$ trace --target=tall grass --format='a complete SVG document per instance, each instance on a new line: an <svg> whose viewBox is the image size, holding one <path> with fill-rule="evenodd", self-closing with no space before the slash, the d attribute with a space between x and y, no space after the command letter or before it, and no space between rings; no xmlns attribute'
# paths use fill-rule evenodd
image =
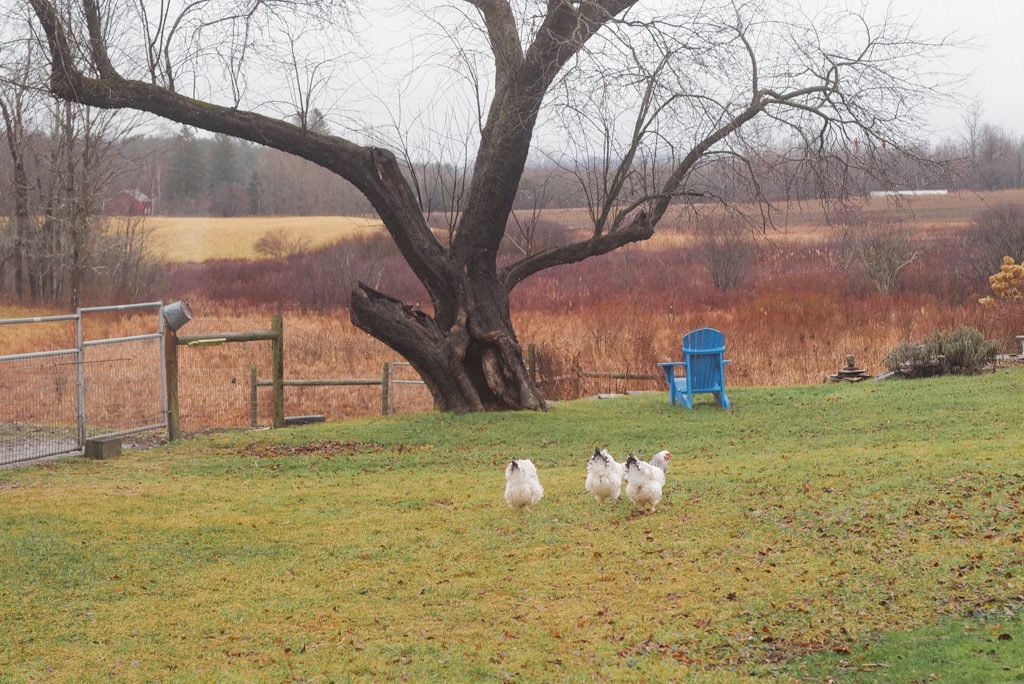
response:
<svg viewBox="0 0 1024 684"><path fill-rule="evenodd" d="M923 255L905 271L891 295L880 295L837 237L820 225L794 224L790 233L769 234L748 266L750 273L740 288L720 292L691 249L689 234L669 231L658 239L577 264L544 271L520 285L511 295L513 320L522 346L537 345L543 389L549 398L561 399L603 392L661 389L661 381L574 378L575 369L657 375L656 362L677 359L682 335L694 327L713 326L727 335L727 384L735 386L815 385L843 366L848 353L871 374L883 371L882 361L899 343L921 339L937 330L968 325L999 341L1004 353L1017 353L1016 335L1024 334L1024 306L983 307L976 300L990 291L986 280L969 261L961 240L968 213L948 214L948 225L933 222L958 206L950 197L929 199L928 207L919 207L918 239ZM429 299L386 235L379 232L365 234L303 254L261 261L227 260L171 265L152 298L189 298L198 317L185 332L215 332L268 327L271 314L286 314L286 375L290 378L380 377L382 363L399 359L348 323L347 297L358 280L429 310ZM187 353L182 401L190 424L199 427L248 422L248 368L258 365L261 379L270 375L267 349L229 345ZM287 390L288 414L324 413L330 420L379 411L378 389ZM47 344L44 334L15 339L0 326L0 352L29 351L28 344ZM405 385L406 407L428 408L431 402ZM117 324L110 324L110 336L121 334ZM571 229L572 212L561 212ZM270 403L261 390L263 411ZM203 329L203 319L217 322Z"/></svg>

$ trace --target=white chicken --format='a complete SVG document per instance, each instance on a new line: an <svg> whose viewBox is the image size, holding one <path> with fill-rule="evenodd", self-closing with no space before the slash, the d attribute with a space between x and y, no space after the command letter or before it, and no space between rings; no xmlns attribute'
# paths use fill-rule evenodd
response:
<svg viewBox="0 0 1024 684"><path fill-rule="evenodd" d="M588 492L594 495L597 501L601 503L609 502L616 503L621 493L621 487L625 472L625 466L615 460L605 448L595 448L593 456L588 460L585 487Z"/></svg>
<svg viewBox="0 0 1024 684"><path fill-rule="evenodd" d="M536 467L530 459L512 459L505 470L506 486L504 497L506 501L511 508L517 511L530 508L538 503L543 495L543 488L539 480Z"/></svg>
<svg viewBox="0 0 1024 684"><path fill-rule="evenodd" d="M632 502L643 510L654 512L662 497L668 462L672 454L666 450L657 453L652 458L650 463L637 459L634 454L630 453L625 464L625 477L627 481L626 494Z"/></svg>

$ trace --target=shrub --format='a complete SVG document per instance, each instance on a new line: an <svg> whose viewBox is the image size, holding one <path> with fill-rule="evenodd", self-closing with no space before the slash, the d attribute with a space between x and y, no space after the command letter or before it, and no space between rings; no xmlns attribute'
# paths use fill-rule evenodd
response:
<svg viewBox="0 0 1024 684"><path fill-rule="evenodd" d="M753 273L753 267L757 254L757 247L751 228L739 220L726 218L705 221L695 228L694 252L698 260L707 270L715 287L722 292L730 291L742 284Z"/></svg>
<svg viewBox="0 0 1024 684"><path fill-rule="evenodd" d="M963 234L964 251L970 258L976 273L980 277L986 277L1000 262L1005 255L1024 260L1024 204L1016 203L1006 203L984 209L975 215L970 226Z"/></svg>
<svg viewBox="0 0 1024 684"><path fill-rule="evenodd" d="M1013 257L1005 256L999 273L993 275L988 279L994 293L1002 298L1020 300L1024 295L1024 264L1015 264Z"/></svg>
<svg viewBox="0 0 1024 684"><path fill-rule="evenodd" d="M985 365L993 362L1000 347L997 341L987 340L979 330L962 325L953 330L937 330L918 344L903 342L881 362L891 371L907 377L924 377L947 374L971 374L980 372Z"/></svg>
<svg viewBox="0 0 1024 684"><path fill-rule="evenodd" d="M862 265L879 293L884 295L892 293L896 286L902 272L914 262L922 253L915 247L913 238L909 230L897 222L885 221L877 223L869 223L860 228L854 238L853 249L856 260Z"/></svg>
<svg viewBox="0 0 1024 684"><path fill-rule="evenodd" d="M294 235L283 229L279 228L266 231L257 241L254 246L254 250L257 254L271 258L282 258L308 251L310 247L310 242L305 236Z"/></svg>

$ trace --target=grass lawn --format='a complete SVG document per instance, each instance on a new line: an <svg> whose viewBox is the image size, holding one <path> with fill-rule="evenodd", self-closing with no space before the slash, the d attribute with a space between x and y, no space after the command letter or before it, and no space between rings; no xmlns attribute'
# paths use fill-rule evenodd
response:
<svg viewBox="0 0 1024 684"><path fill-rule="evenodd" d="M705 396L693 411L668 406L664 393L561 403L545 414L411 415L251 433L222 434L100 462L72 458L48 466L0 471L0 682L85 682L610 681L1024 681L1024 448L1024 367L974 377L731 390L735 411L721 411ZM635 515L628 500L602 507L583 490L585 461L598 444L620 457L672 450L665 495L655 515ZM538 466L546 496L533 511L516 515L503 503L503 467L512 456L531 458Z"/></svg>

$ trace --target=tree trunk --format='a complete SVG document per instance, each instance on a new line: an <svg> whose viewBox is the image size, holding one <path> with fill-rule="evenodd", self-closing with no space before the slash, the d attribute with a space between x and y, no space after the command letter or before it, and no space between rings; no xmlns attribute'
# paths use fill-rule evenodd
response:
<svg viewBox="0 0 1024 684"><path fill-rule="evenodd" d="M0 115L4 120L9 151L12 159L14 214L14 238L12 248L12 257L14 264L14 289L17 300L23 301L26 294L27 284L30 278L28 263L28 255L31 250L29 231L30 222L29 197L29 185L24 156L24 125L20 105L9 109L4 102L0 100Z"/></svg>
<svg viewBox="0 0 1024 684"><path fill-rule="evenodd" d="M528 409L544 411L547 407L537 388L531 381L509 315L508 297L504 287L496 278L471 277L464 272L457 287L462 294L455 308L455 321L450 328L444 329L429 315L360 283L352 295L351 320L356 326L380 340L406 358L421 376L431 393L437 410L461 413L490 410Z"/></svg>

